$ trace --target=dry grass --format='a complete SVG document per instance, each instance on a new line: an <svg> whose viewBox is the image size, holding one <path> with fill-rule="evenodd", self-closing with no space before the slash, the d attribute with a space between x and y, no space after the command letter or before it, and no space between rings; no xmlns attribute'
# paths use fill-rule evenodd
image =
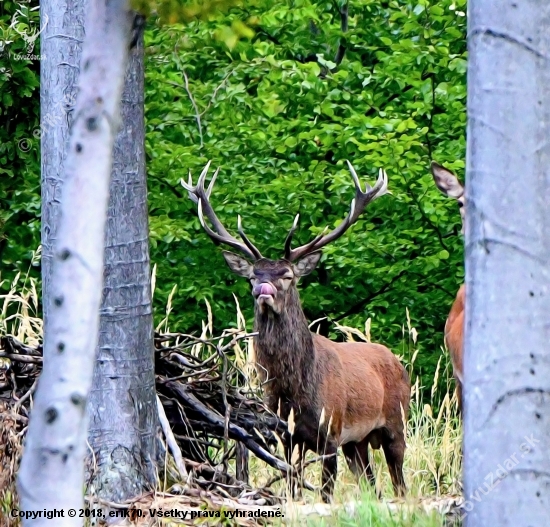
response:
<svg viewBox="0 0 550 527"><path fill-rule="evenodd" d="M421 395L420 378L414 375L414 363L418 354L416 346L418 332L411 326L407 312L408 325L404 328L406 347L413 346L405 353L412 359L408 363L400 356L413 380L411 403L406 431L407 441L404 469L409 495L417 498L452 497L461 496L462 432L455 391L446 393L440 403L436 402L437 394L435 388L438 383L442 362L448 360L444 356L438 363L429 402L425 402ZM363 492L352 474L347 467L343 455L339 452L339 473L335 489L335 502L340 503L347 503L358 499ZM391 482L382 451L378 449L373 456L373 471L376 476L376 490L385 497L392 498L393 494ZM261 486L274 476L272 469L259 461L254 460L251 472L254 476L253 485ZM370 341L368 320L365 332L337 324L336 328L344 334L347 340ZM306 468L306 479L319 486L321 477L320 462ZM304 496L306 503L312 503L320 500L320 496L305 492ZM447 384L452 386L449 369L444 368ZM314 455L309 453L307 459L313 459ZM278 453L282 455L281 445ZM285 490L281 482L281 491ZM249 351L248 356L254 355Z"/></svg>
<svg viewBox="0 0 550 527"><path fill-rule="evenodd" d="M449 390L440 401L436 389L443 379L450 388L453 384L447 357L442 353L436 372L430 399L425 401L421 395L424 390L414 372L415 361L418 354L418 334L406 312L407 321L403 328L403 345L399 353L413 381L412 400L406 431L407 445L404 470L410 497L416 504L445 497L452 497L461 495L461 450L462 432L455 393ZM357 503L352 512L342 512L320 522L325 525L401 525L430 526L441 525L441 517L408 511L404 517L392 513L385 523L375 523L374 516L382 521L385 513L381 515L373 491L358 485L340 453L339 462L339 473L335 489L335 504ZM27 276L18 275L6 295L0 295L0 335L11 334L25 344L36 346L41 342L42 322L37 313L38 301L35 281ZM258 389L258 381L253 367L254 351L251 338L236 342L233 349L235 362L244 375L245 389ZM381 451L375 451L373 458L373 467L377 482L377 489L390 504L393 494L389 475ZM251 484L257 488L262 487L277 475L274 470L252 456L250 468ZM2 456L9 461L9 471L15 470L20 452L13 444L14 438L5 436L11 428L4 426L0 432L0 444L12 446L9 456L0 449L0 481L2 477ZM366 320L364 329L336 325L335 329L341 332L346 339L370 341L370 320ZM229 338L246 329L246 322L236 299L236 327L224 332ZM213 316L210 305L206 302L207 318L203 325L201 338L207 339L213 336ZM13 489L0 490L0 515L12 506ZM320 462L306 467L306 478L316 486L320 484ZM169 298L166 314L156 329L168 333L172 298L176 291L175 287ZM303 504L319 503L320 495L304 490ZM174 482L160 476L158 486L159 493L169 491ZM9 363L0 357L0 384L4 375L9 375ZM199 357L206 352L204 345L198 342L193 352ZM273 485L282 493L286 493L286 482L282 480ZM282 456L282 444L278 453Z"/></svg>
<svg viewBox="0 0 550 527"><path fill-rule="evenodd" d="M42 320L38 315L38 307L39 301L35 279L29 276L29 271L23 276L19 272L12 282L8 293L0 296L0 305L2 305L2 309L0 313L0 335L10 334L31 347L36 347L41 342L42 336ZM33 255L31 265L36 265L40 258L40 247ZM6 282L2 280L0 275L0 287Z"/></svg>

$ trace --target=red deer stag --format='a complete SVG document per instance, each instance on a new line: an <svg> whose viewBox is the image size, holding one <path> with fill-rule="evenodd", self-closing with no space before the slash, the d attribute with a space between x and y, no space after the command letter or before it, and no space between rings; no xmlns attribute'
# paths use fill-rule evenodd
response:
<svg viewBox="0 0 550 527"><path fill-rule="evenodd" d="M383 448L396 495L404 495L403 463L405 444L403 417L407 418L410 396L410 382L406 371L395 355L383 345L367 343L337 343L310 331L300 302L297 284L299 278L312 272L319 261L323 247L340 237L358 218L369 203L387 191L387 177L382 170L374 189L368 185L364 193L352 165L347 162L355 183L356 193L349 214L341 224L329 233L325 231L301 247L291 248L292 237L298 226L298 214L284 244L284 258L277 260L265 259L243 231L239 215L238 230L242 242L230 235L217 217L209 201L217 170L206 191L204 185L209 163L200 175L197 186L193 186L191 176L188 183L180 181L198 207L198 214L202 227L215 242L226 244L244 254L247 259L230 252L222 253L232 272L250 280L255 304L255 340L256 366L263 383L269 408L286 420L293 414L294 428L285 439L285 454L290 464L295 451L298 456L298 474L301 474L303 456L308 449L323 455L322 496L324 501L330 501L337 472L337 448L341 445L350 468L358 477L365 473L370 482L375 483L369 460L368 447ZM204 215L209 221L212 227L205 222Z"/></svg>
<svg viewBox="0 0 550 527"><path fill-rule="evenodd" d="M463 284L459 289L455 300L453 304L445 325L445 342L450 354L454 374L456 381L457 397L460 410L462 410L463 361L464 310L465 308L465 285ZM432 161L431 169L435 184L440 191L445 195L457 200L462 220L462 228L461 233L464 234L465 207L465 189L456 176L450 171L444 167Z"/></svg>

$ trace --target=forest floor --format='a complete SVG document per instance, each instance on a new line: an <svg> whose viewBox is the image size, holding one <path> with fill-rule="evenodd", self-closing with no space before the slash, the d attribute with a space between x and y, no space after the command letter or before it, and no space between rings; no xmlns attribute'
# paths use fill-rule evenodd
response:
<svg viewBox="0 0 550 527"><path fill-rule="evenodd" d="M433 380L429 387L422 386L420 377L415 374L415 361L418 355L417 334L407 314L403 329L403 347L400 357L413 381L410 410L406 431L407 450L405 454L404 473L408 489L406 500L395 499L382 450L371 451L371 462L376 481L376 489L358 482L347 466L343 454L339 452L338 466L339 470L334 493L334 502L330 506L323 504L319 492L304 490L299 501L291 500L286 479L270 484L280 473L252 455L250 463L250 486L259 490L268 486L277 494L285 498L283 507L285 524L314 526L383 527L453 527L461 524L461 517L465 512L462 508L462 425L446 352L442 349ZM253 353L248 342L243 341L236 351L236 361L253 383L254 374L248 360ZM321 462L312 462L316 456L310 452L306 458L305 479L318 490L321 478ZM337 329L348 340L370 341L369 320L363 330L337 325ZM206 338L213 336L211 315L201 337ZM244 330L244 318L237 305L237 319ZM280 443L273 452L282 458L284 453ZM172 308L168 304L164 330L168 333L168 314ZM441 384L448 386L441 394Z"/></svg>

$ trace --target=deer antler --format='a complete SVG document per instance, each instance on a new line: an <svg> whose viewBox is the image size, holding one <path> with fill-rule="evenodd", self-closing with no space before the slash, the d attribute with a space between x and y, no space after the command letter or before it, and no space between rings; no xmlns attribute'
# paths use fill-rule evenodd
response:
<svg viewBox="0 0 550 527"><path fill-rule="evenodd" d="M295 261L315 251L319 250L344 234L351 225L356 222L369 203L388 192L388 183L386 171L380 169L378 178L374 188L367 184L364 193L361 187L361 184L355 170L349 161L347 161L348 166L355 184L356 193L354 198L351 203L350 211L344 221L333 230L326 235L327 227L323 232L308 243L300 247L293 249L291 247L292 238L298 226L299 218L299 214L297 214L285 242L285 259L291 262Z"/></svg>
<svg viewBox="0 0 550 527"><path fill-rule="evenodd" d="M14 30L15 32L21 36L23 36L24 33L22 33L16 29L16 27L18 23L18 17L20 13L19 11L16 11L12 19L12 21L9 27L9 28Z"/></svg>
<svg viewBox="0 0 550 527"><path fill-rule="evenodd" d="M223 243L232 247L240 251L253 261L263 258L260 251L255 247L245 234L242 228L241 216L238 216L238 231L244 243L240 242L227 231L216 215L209 201L213 186L220 169L216 170L206 190L205 187L205 179L212 161L208 161L200 175L196 186L193 186L191 174L189 172L189 180L187 184L182 178L179 183L188 191L190 199L198 205L198 217L203 228L210 237L217 243ZM213 226L213 229L205 223L204 214Z"/></svg>
<svg viewBox="0 0 550 527"><path fill-rule="evenodd" d="M30 34L25 31L19 31L17 28L18 20L18 16L23 13L19 9L15 14L9 27L22 37L28 47L28 52L31 53L34 48L34 44L38 37L44 30L49 22L49 18L47 14L44 15L44 24L39 29L32 34ZM34 9L30 10L33 11Z"/></svg>

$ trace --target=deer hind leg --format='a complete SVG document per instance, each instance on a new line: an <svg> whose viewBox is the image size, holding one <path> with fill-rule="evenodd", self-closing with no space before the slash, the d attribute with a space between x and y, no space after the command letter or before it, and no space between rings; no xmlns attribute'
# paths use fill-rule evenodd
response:
<svg viewBox="0 0 550 527"><path fill-rule="evenodd" d="M457 400L458 404L459 414L463 414L463 401L462 384L460 380L456 379L456 390Z"/></svg>
<svg viewBox="0 0 550 527"><path fill-rule="evenodd" d="M403 464L405 448L405 442L403 432L397 433L394 436L387 430L382 439L382 447L384 452L388 467L394 490L396 496L404 496L406 492L406 487L403 474Z"/></svg>
<svg viewBox="0 0 550 527"><path fill-rule="evenodd" d="M368 437L359 442L351 442L342 446L343 452L349 467L353 474L359 479L365 477L370 484L375 488L375 478L370 461L369 450L369 442Z"/></svg>

